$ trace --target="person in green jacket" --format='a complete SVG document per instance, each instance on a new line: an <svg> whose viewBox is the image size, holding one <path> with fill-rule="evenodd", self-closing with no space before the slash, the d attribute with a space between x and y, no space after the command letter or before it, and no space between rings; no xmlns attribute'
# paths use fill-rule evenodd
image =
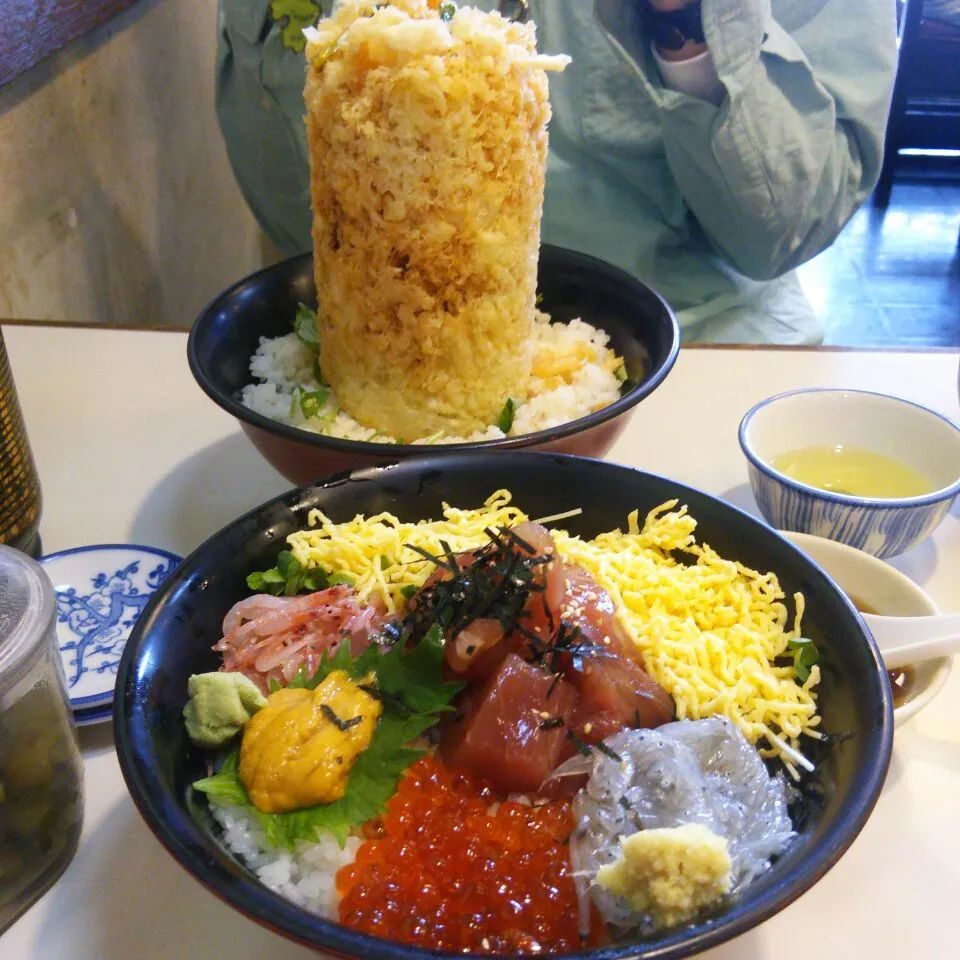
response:
<svg viewBox="0 0 960 960"><path fill-rule="evenodd" d="M661 293L675 309L685 339L718 342L817 343L823 329L798 284L794 269L829 246L871 191L879 174L897 54L894 0L564 0L482 2L478 6L535 19L542 52L571 54L574 63L550 80L552 113L542 241L587 253L621 267ZM220 0L215 104L231 163L247 202L269 239L286 255L310 249L309 177L302 91L305 74L302 29L329 12L330 0Z"/></svg>

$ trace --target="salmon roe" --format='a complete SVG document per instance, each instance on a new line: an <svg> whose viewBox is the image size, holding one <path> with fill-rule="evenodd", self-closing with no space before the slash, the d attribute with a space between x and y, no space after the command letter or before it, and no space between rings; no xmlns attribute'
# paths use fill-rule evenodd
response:
<svg viewBox="0 0 960 960"><path fill-rule="evenodd" d="M569 801L552 801L536 806L515 802L499 802L488 784L448 770L436 757L425 757L410 767L382 817L366 825L367 840L360 846L355 861L337 871L340 922L354 929L392 940L456 952L483 952L503 954L565 952L584 946L578 931L578 908L566 844L574 824Z"/></svg>

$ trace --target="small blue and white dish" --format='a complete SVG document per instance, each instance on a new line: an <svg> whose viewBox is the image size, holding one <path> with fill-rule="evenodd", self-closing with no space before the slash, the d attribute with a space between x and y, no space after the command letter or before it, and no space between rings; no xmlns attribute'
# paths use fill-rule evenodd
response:
<svg viewBox="0 0 960 960"><path fill-rule="evenodd" d="M145 545L87 545L43 556L40 561L55 590L57 613L56 629L68 694L75 721L80 726L102 722L110 718L118 664L133 625L153 594L183 558L164 550Z"/></svg>
<svg viewBox="0 0 960 960"><path fill-rule="evenodd" d="M960 492L960 425L924 406L883 394L843 389L810 389L781 394L760 402L747 412L739 427L739 442L748 462L749 480L761 514L777 529L811 534L841 542L883 559L899 555L929 537L946 516ZM825 446L865 449L900 462L928 478L933 489L925 495L892 499L871 498L824 490L799 481L771 466L778 457L805 448Z"/></svg>

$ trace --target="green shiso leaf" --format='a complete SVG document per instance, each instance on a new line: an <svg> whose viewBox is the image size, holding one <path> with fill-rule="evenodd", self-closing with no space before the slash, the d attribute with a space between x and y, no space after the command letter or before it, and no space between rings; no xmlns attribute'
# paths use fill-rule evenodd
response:
<svg viewBox="0 0 960 960"><path fill-rule="evenodd" d="M265 814L253 808L239 775L239 747L229 753L216 774L194 783L194 788L214 798L249 809L262 825L269 845L290 849L300 840L314 840L325 832L334 835L342 847L351 830L383 812L406 768L424 753L407 745L437 723L442 714L451 710L451 701L463 685L442 682L443 638L439 625L434 625L412 649L398 643L387 649L373 644L354 658L347 643L341 643L332 657L324 657L317 672L309 678L301 670L287 686L315 689L332 670L345 670L354 680L376 675L376 686L369 688L383 703L383 711L367 750L360 755L351 771L345 794L339 801L281 814Z"/></svg>
<svg viewBox="0 0 960 960"><path fill-rule="evenodd" d="M225 757L218 771L213 775L195 782L193 788L211 797L236 805L249 805L249 799L246 791L239 777L239 748L235 747Z"/></svg>

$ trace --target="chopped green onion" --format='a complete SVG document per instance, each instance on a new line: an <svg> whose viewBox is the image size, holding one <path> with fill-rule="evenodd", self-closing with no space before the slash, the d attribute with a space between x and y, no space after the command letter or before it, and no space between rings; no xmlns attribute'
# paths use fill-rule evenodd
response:
<svg viewBox="0 0 960 960"><path fill-rule="evenodd" d="M613 372L617 380L621 383L626 382L627 378L627 372L624 364L622 362Z"/></svg>
<svg viewBox="0 0 960 960"><path fill-rule="evenodd" d="M455 2L445 2L440 4L439 11L440 18L444 21L451 21L457 12L457 6Z"/></svg>
<svg viewBox="0 0 960 960"><path fill-rule="evenodd" d="M500 415L497 421L497 426L504 434L508 434L513 425L516 408L516 404L512 398L508 398Z"/></svg>
<svg viewBox="0 0 960 960"><path fill-rule="evenodd" d="M317 319L317 313L302 303L298 303L294 321L294 331L303 343L315 350L318 345L317 331L316 327Z"/></svg>
<svg viewBox="0 0 960 960"><path fill-rule="evenodd" d="M329 398L329 391L322 388L316 391L301 393L299 399L300 408L305 418L309 419L317 415L327 402Z"/></svg>

